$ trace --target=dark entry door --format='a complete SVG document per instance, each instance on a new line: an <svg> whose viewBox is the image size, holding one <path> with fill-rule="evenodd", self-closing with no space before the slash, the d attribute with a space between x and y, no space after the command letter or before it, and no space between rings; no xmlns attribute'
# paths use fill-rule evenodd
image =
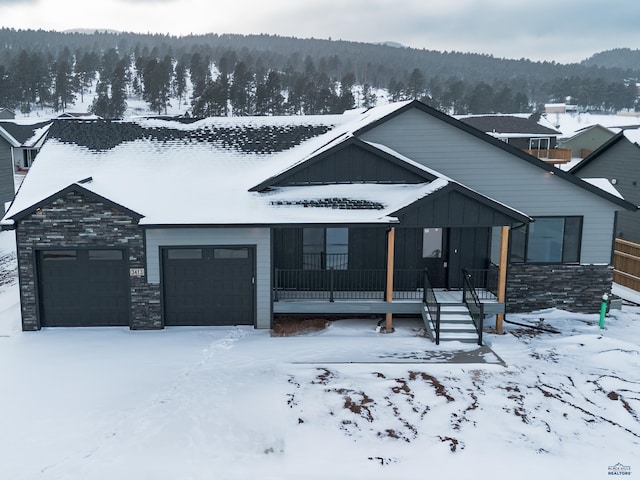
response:
<svg viewBox="0 0 640 480"><path fill-rule="evenodd" d="M42 327L109 326L129 326L129 282L126 256L124 250L106 249L78 249L76 250L47 250L38 252L38 266L40 321Z"/></svg>
<svg viewBox="0 0 640 480"><path fill-rule="evenodd" d="M254 249L250 247L233 247L163 248L163 283L165 326L193 326L254 324L255 311L254 264Z"/></svg>
<svg viewBox="0 0 640 480"><path fill-rule="evenodd" d="M482 227L478 228L449 228L448 286L453 289L462 288L462 268L474 270L487 268L490 244L490 236L491 232L490 228Z"/></svg>

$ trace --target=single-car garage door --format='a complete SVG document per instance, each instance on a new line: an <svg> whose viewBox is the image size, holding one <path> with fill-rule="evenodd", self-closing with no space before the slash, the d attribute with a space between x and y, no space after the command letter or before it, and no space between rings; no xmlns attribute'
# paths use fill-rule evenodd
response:
<svg viewBox="0 0 640 480"><path fill-rule="evenodd" d="M208 325L254 325L255 310L254 277L254 249L250 247L219 247L180 248L163 248L163 283L165 326L186 325L201 326Z"/></svg>
<svg viewBox="0 0 640 480"><path fill-rule="evenodd" d="M38 264L40 321L42 327L103 326L129 326L129 282L125 252L117 249L78 249L76 250L47 250L38 252Z"/></svg>

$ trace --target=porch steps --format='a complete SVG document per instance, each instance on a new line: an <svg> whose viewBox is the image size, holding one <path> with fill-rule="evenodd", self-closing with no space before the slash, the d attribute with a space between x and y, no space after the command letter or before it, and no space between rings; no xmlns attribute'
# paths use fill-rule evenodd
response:
<svg viewBox="0 0 640 480"><path fill-rule="evenodd" d="M476 343L478 340L478 334L469 311L464 303L447 303L441 304L440 313L440 341L455 341ZM430 336L435 340L435 326L429 317L425 307L423 317Z"/></svg>

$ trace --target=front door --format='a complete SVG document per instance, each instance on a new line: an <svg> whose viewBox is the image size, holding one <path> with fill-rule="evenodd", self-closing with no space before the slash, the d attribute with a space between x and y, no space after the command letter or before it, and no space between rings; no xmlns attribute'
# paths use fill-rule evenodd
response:
<svg viewBox="0 0 640 480"><path fill-rule="evenodd" d="M448 276L447 280L448 288L453 289L458 289L462 288L462 268L471 270L488 268L487 262L489 257L490 237L491 232L490 228L482 227L480 228L449 228L449 235Z"/></svg>

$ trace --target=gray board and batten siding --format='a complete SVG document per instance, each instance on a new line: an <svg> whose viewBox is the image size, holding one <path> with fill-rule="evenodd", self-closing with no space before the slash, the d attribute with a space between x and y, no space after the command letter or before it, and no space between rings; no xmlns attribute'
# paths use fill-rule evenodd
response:
<svg viewBox="0 0 640 480"><path fill-rule="evenodd" d="M255 328L271 328L271 234L269 228L259 227L251 228L237 227L203 228L198 227L190 228L180 228L146 228L147 276L147 281L151 284L159 284L161 276L161 248L172 247L199 246L246 246L255 247L255 309L256 315Z"/></svg>
<svg viewBox="0 0 640 480"><path fill-rule="evenodd" d="M415 108L407 110L360 134L362 140L382 143L411 159L454 179L488 197L508 205L532 217L541 216L583 216L583 233L581 253L581 264L609 263L611 259L614 210L623 208L571 182L561 178L552 166L547 170L497 147L475 135Z"/></svg>
<svg viewBox="0 0 640 480"><path fill-rule="evenodd" d="M0 211L4 216L5 210L5 203L12 201L15 192L13 166L12 150L11 146L4 138L0 136Z"/></svg>
<svg viewBox="0 0 640 480"><path fill-rule="evenodd" d="M602 177L615 182L615 187L623 196L627 200L636 205L640 205L640 147L630 141L621 133L584 160L573 169L572 173L581 178L587 178ZM616 237L635 242L640 244L640 213L632 211L621 211L617 213Z"/></svg>

